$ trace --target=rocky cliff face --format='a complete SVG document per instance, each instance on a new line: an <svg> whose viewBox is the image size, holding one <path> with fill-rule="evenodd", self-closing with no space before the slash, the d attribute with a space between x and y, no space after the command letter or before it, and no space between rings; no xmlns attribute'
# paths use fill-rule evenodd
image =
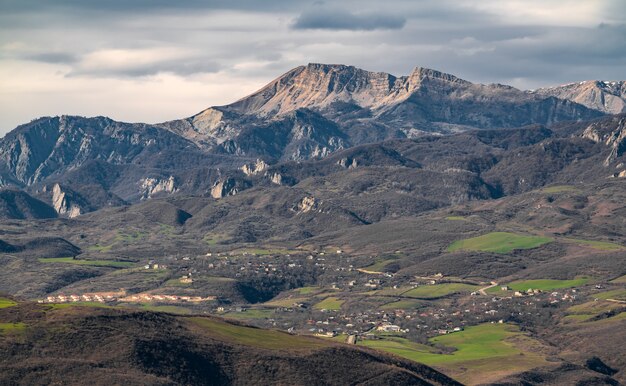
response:
<svg viewBox="0 0 626 386"><path fill-rule="evenodd" d="M600 81L592 80L555 87L539 89L533 92L542 95L551 96L572 101L593 109L610 114L617 114L626 112L626 81Z"/></svg>
<svg viewBox="0 0 626 386"><path fill-rule="evenodd" d="M549 123L560 120L599 117L599 113L569 101L556 101L545 95L527 93L508 86L493 84L489 85L475 84L435 70L417 67L407 76L396 77L385 73L364 71L351 66L318 64L309 64L290 71L255 93L223 108L233 113L266 117L275 117L305 108L315 110L326 116L335 116L340 122L369 120L399 127L405 135L412 135L413 130L441 132L471 128L512 127L535 123Z"/></svg>
<svg viewBox="0 0 626 386"><path fill-rule="evenodd" d="M626 149L626 118L622 115L609 120L604 120L590 124L583 132L582 137L586 138L598 143L603 143L610 148L610 152L604 161L604 166L608 166L619 157L621 157Z"/></svg>
<svg viewBox="0 0 626 386"><path fill-rule="evenodd" d="M151 198L157 194L161 193L168 194L174 193L178 190L176 186L174 176L169 176L171 177L164 179L148 177L150 178L144 178L140 180L141 189L143 190L142 199L147 199Z"/></svg>
<svg viewBox="0 0 626 386"><path fill-rule="evenodd" d="M80 205L73 200L66 192L62 190L61 186L58 183L53 185L52 192L52 205L56 212L61 216L72 218L79 216L82 213Z"/></svg>
<svg viewBox="0 0 626 386"><path fill-rule="evenodd" d="M17 181L24 185L30 185L42 181L53 174L59 174L79 167L90 161L101 160L111 164L128 164L138 157L147 153L155 154L163 150L184 149L193 146L189 141L166 130L143 124L129 124L117 122L103 117L89 118L63 116L50 118L42 118L21 126L5 136L0 143L0 161Z"/></svg>
<svg viewBox="0 0 626 386"><path fill-rule="evenodd" d="M211 189L210 193L213 198L218 199L229 196L234 196L239 192L249 187L247 182L235 179L236 178L227 177L217 180Z"/></svg>

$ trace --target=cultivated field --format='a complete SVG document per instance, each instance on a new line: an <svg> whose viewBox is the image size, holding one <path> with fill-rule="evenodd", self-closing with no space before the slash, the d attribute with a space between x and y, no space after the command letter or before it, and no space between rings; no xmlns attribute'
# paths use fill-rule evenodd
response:
<svg viewBox="0 0 626 386"><path fill-rule="evenodd" d="M487 252L500 253L505 254L517 249L531 249L543 245L552 241L553 239L546 237L522 235L506 232L492 232L484 235L454 242L448 247L448 251L451 252L462 250Z"/></svg>

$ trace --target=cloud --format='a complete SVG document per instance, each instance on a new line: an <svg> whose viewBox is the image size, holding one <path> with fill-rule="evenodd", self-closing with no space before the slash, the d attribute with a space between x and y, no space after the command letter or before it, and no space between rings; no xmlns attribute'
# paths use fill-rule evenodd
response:
<svg viewBox="0 0 626 386"><path fill-rule="evenodd" d="M71 53L63 52L41 52L39 53L27 54L22 57L26 60L30 60L40 62L57 64L66 63L64 64L74 63L78 60L77 56Z"/></svg>
<svg viewBox="0 0 626 386"><path fill-rule="evenodd" d="M370 31L375 30L393 30L402 29L406 23L406 19L402 17L394 15L376 12L363 12L355 13L351 12L346 9L333 6L327 6L322 3L318 3L301 13L292 26L295 29L315 29L338 30L351 30L355 31L360 30Z"/></svg>
<svg viewBox="0 0 626 386"><path fill-rule="evenodd" d="M624 0L403 0L342 0L312 3L316 0L134 0L87 1L83 0L0 0L0 133L44 114L78 113L84 115L105 115L132 121L154 121L188 116L208 106L229 103L251 92L294 67L310 62L350 64L363 69L404 75L416 66L434 68L474 82L510 84L520 88L532 88L589 79L626 79L626 14L622 12Z"/></svg>
<svg viewBox="0 0 626 386"><path fill-rule="evenodd" d="M125 77L140 77L154 75L161 73L169 73L184 76L202 73L213 73L219 71L220 67L216 62L200 57L195 57L190 53L184 50L175 48L153 48L151 49L116 49L95 51L84 56L77 64L74 69L66 75L70 77L78 76Z"/></svg>

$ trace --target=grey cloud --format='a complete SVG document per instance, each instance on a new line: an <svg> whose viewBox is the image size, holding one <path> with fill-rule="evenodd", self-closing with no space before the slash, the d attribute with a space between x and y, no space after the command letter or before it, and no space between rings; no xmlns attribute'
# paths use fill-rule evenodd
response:
<svg viewBox="0 0 626 386"><path fill-rule="evenodd" d="M91 92L90 83L104 79L112 84L125 84L124 92L134 92L148 86L153 90L168 86L150 77L160 73L177 74L175 81L205 97L215 80L225 89L236 88L240 96L296 66L310 62L343 63L374 71L383 71L398 75L408 74L416 66L435 68L474 82L511 84L522 89L596 78L626 79L626 31L623 8L624 0L596 0L602 9L580 22L564 13L561 22L556 19L515 20L505 17L497 8L504 2L475 0L388 0L384 3L374 0L344 0L313 4L313 0L107 0L0 0L0 71L6 77L30 88L21 95L11 94L12 99L27 107L30 96L46 97L45 88L38 83L40 78L54 86L55 95L71 95L83 87ZM118 50L141 60L101 59L93 53ZM6 95L0 114L3 120L21 121L6 102ZM541 8L545 2L553 4L559 0L533 0L527 6ZM130 101L120 109L134 114L138 107ZM181 117L190 112L183 109L167 113ZM109 116L114 113L106 110L98 112ZM152 54L140 56L142 50Z"/></svg>
<svg viewBox="0 0 626 386"><path fill-rule="evenodd" d="M368 31L380 29L402 29L406 23L406 19L402 17L383 13L371 12L353 13L345 9L336 7L330 7L319 4L304 11L295 21L292 27L295 29L317 29L340 30L368 30Z"/></svg>
<svg viewBox="0 0 626 386"><path fill-rule="evenodd" d="M42 52L37 54L24 55L23 59L29 60L47 63L58 64L68 64L75 63L78 59L74 54L62 52Z"/></svg>
<svg viewBox="0 0 626 386"><path fill-rule="evenodd" d="M183 59L160 62L139 66L101 68L93 69L84 69L79 66L65 75L68 77L110 77L121 78L144 77L154 75L161 73L169 73L184 76L205 73L214 73L219 71L223 68L217 63L212 61L199 58L193 59Z"/></svg>
<svg viewBox="0 0 626 386"><path fill-rule="evenodd" d="M39 0L0 0L0 7L6 12L12 12L64 10L81 12L82 11L115 12L142 12L211 9L242 10L272 10L298 7L311 1L299 0L271 0L267 1L251 0L188 0L182 1L160 0L110 0L102 1L80 0L57 0L53 1Z"/></svg>

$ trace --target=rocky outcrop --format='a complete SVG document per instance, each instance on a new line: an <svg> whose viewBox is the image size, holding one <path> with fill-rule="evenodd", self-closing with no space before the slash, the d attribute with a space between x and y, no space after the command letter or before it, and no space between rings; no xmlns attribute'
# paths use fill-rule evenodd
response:
<svg viewBox="0 0 626 386"><path fill-rule="evenodd" d="M142 191L142 195L141 199L147 199L151 198L155 195L161 193L171 194L176 192L177 190L174 177L170 176L169 178L165 179L154 178L150 177L141 179L140 182L140 188Z"/></svg>
<svg viewBox="0 0 626 386"><path fill-rule="evenodd" d="M257 159L255 163L247 164L243 165L240 169L248 176L256 175L260 173L265 171L268 167L269 165L262 160L261 159Z"/></svg>
<svg viewBox="0 0 626 386"><path fill-rule="evenodd" d="M296 211L299 213L306 213L317 210L318 208L318 202L314 197L310 197L308 196L301 199L298 203L296 207Z"/></svg>
<svg viewBox="0 0 626 386"><path fill-rule="evenodd" d="M598 143L603 143L611 149L609 154L605 159L604 166L608 166L619 157L623 154L626 149L626 117L622 116L618 116L613 119L593 123L584 130L582 137Z"/></svg>
<svg viewBox="0 0 626 386"><path fill-rule="evenodd" d="M271 173L270 180L271 182L277 185L282 185L283 181L283 177L282 174L278 173L273 173L272 175Z"/></svg>
<svg viewBox="0 0 626 386"><path fill-rule="evenodd" d="M234 178L227 178L216 181L211 190L211 196L216 199L219 199L228 196L232 196L237 194L241 189L241 187Z"/></svg>
<svg viewBox="0 0 626 386"><path fill-rule="evenodd" d="M338 161L337 162L338 165L344 168L351 169L353 169L357 167L358 165L358 163L356 159L352 159L345 157L343 158L342 158Z"/></svg>
<svg viewBox="0 0 626 386"><path fill-rule="evenodd" d="M53 185L52 190L52 206L59 215L64 217L73 218L78 216L82 214L82 210L80 205L73 201L71 195L68 195L61 187L58 183Z"/></svg>

